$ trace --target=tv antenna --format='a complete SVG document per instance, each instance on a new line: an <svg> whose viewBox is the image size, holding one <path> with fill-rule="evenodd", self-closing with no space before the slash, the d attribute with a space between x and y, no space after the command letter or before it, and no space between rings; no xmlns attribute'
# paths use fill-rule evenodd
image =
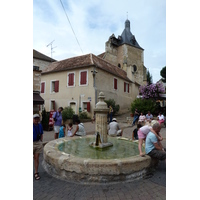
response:
<svg viewBox="0 0 200 200"><path fill-rule="evenodd" d="M47 47L50 45L51 45L51 60L52 58L52 53L54 52L53 49L57 47L52 47L52 43L56 40L54 40L48 44Z"/></svg>

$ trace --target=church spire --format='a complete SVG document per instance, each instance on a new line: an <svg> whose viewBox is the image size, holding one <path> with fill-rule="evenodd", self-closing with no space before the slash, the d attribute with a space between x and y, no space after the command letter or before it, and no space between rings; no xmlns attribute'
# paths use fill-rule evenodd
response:
<svg viewBox="0 0 200 200"><path fill-rule="evenodd" d="M130 30L130 21L127 19L125 22L125 30L126 28L129 32Z"/></svg>

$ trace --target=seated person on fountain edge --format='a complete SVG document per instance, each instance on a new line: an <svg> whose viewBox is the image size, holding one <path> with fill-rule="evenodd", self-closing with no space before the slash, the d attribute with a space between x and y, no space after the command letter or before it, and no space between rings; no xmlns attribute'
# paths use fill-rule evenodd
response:
<svg viewBox="0 0 200 200"><path fill-rule="evenodd" d="M141 115L139 117L138 123L143 123L141 122L145 123L146 118L144 114L141 112Z"/></svg>
<svg viewBox="0 0 200 200"><path fill-rule="evenodd" d="M153 119L153 116L150 112L149 110L148 113L146 115L146 121L150 123Z"/></svg>
<svg viewBox="0 0 200 200"><path fill-rule="evenodd" d="M82 124L78 118L75 123L77 126L75 132L73 133L74 134L69 137L73 137L74 135L77 136L85 136L86 134L86 133L83 123Z"/></svg>
<svg viewBox="0 0 200 200"><path fill-rule="evenodd" d="M111 136L122 136L123 132L119 127L119 123L118 125L117 120L116 118L113 118L112 122L107 126L109 126L108 129L108 135Z"/></svg>

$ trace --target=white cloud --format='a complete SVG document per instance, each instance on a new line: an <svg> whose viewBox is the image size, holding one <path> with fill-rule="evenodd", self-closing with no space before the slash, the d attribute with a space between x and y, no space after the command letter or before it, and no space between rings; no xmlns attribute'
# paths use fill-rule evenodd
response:
<svg viewBox="0 0 200 200"><path fill-rule="evenodd" d="M64 7L80 45L81 50L72 31L69 23L61 5L60 1L38 0L33 0L33 48L51 57L51 51L50 47L46 47L50 42L54 40L53 45L54 49L53 58L59 60L81 55L82 54L81 49L83 50L83 54L92 53L97 55L105 51L105 43L108 39L110 35L114 33L116 37L121 34L124 28L124 24L128 14L128 18L131 23L131 32L136 38L141 47L145 49L144 54L144 65L149 69L152 74L154 81L159 80L157 71L153 70L155 67L161 70L166 65L166 61L165 57L166 51L165 39L166 35L165 20L166 15L165 10L165 1L155 0L142 0L138 1L134 0L117 1L111 0L98 0L94 1L90 0L62 0Z"/></svg>

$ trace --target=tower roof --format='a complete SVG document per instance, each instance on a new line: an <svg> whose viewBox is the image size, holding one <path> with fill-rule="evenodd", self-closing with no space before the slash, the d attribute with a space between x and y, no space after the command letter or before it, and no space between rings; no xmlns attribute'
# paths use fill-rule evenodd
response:
<svg viewBox="0 0 200 200"><path fill-rule="evenodd" d="M116 37L113 35L110 37L112 41L113 44L119 46L124 44L128 44L130 45L141 49L144 50L141 46L140 48L140 46L136 40L135 36L131 33L130 26L130 21L127 19L125 22L125 27L120 37L119 35L118 38L114 38Z"/></svg>

